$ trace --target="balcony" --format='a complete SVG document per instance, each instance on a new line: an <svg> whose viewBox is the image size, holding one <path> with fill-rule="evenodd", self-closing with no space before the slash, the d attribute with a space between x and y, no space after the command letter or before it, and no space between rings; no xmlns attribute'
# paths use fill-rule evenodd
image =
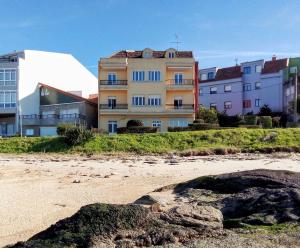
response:
<svg viewBox="0 0 300 248"><path fill-rule="evenodd" d="M183 79L179 80L171 79L172 80L167 80L167 90L193 90L194 88L194 80L192 79Z"/></svg>
<svg viewBox="0 0 300 248"><path fill-rule="evenodd" d="M104 104L99 104L99 112L106 113L114 113L127 112L128 110L128 104L118 104L114 105Z"/></svg>
<svg viewBox="0 0 300 248"><path fill-rule="evenodd" d="M127 80L100 80L99 83L99 89L102 90L108 89L109 90L122 90L122 89L126 90L128 87L128 85Z"/></svg>
<svg viewBox="0 0 300 248"><path fill-rule="evenodd" d="M66 114L56 115L58 114L40 115L35 114L31 115L22 115L22 125L34 125L32 126L38 125L36 126L43 125L53 125L55 126L61 123L71 123L85 125L86 123L86 117L83 115L73 113L75 114Z"/></svg>
<svg viewBox="0 0 300 248"><path fill-rule="evenodd" d="M170 104L166 104L166 110L167 112L178 113L193 113L194 111L194 104L186 104L178 105Z"/></svg>

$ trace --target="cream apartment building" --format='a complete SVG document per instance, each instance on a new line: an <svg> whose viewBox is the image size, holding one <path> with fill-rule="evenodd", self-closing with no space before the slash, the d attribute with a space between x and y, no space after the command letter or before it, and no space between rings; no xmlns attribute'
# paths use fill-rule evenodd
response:
<svg viewBox="0 0 300 248"><path fill-rule="evenodd" d="M104 130L110 133L116 133L118 127L125 127L129 120L142 120L145 126L149 126L158 127L160 131L164 132L168 130L168 127L182 126L186 126L194 121L196 107L198 106L198 84L196 83L198 71L197 65L191 51L178 51L174 49L169 49L165 51L156 51L147 48L141 51L120 51L106 58L101 58L99 62L99 112L98 126L100 130Z"/></svg>

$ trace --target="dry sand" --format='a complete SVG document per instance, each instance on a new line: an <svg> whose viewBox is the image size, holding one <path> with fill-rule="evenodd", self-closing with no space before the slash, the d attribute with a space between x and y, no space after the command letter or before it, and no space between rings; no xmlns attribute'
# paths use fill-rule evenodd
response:
<svg viewBox="0 0 300 248"><path fill-rule="evenodd" d="M201 176L261 168L272 169L282 169L300 172L300 155L291 154L253 155L238 155L182 158L169 156L162 157L156 156L141 157L124 155L112 156L84 157L80 156L28 155L19 156L13 155L0 155L0 247L18 241L25 240L59 220L75 213L81 206L97 202L108 203L129 203L143 195L159 187L195 178Z"/></svg>

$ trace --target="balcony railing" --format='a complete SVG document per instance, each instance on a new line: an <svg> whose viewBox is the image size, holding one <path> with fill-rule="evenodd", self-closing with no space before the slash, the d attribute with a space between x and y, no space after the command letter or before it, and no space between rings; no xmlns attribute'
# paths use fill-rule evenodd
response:
<svg viewBox="0 0 300 248"><path fill-rule="evenodd" d="M167 85L179 85L177 86L184 85L194 85L194 80L192 79L169 79L171 80L167 80Z"/></svg>
<svg viewBox="0 0 300 248"><path fill-rule="evenodd" d="M76 113L72 114L63 114L59 115L55 114L39 115L37 114L27 115L23 115L21 116L22 118L23 125L40 125L44 124L55 125L59 123L66 122L71 122L76 121L85 122L86 118L86 116L79 114Z"/></svg>
<svg viewBox="0 0 300 248"><path fill-rule="evenodd" d="M118 104L114 105L104 104L100 104L99 107L99 109L105 110L114 109L118 109L116 110L121 109L128 109L128 104Z"/></svg>
<svg viewBox="0 0 300 248"><path fill-rule="evenodd" d="M170 110L193 110L194 108L194 104L186 104L178 105L170 104L166 104L166 108Z"/></svg>
<svg viewBox="0 0 300 248"><path fill-rule="evenodd" d="M127 84L127 80L100 80L99 84L101 85L118 86L122 86L122 85L126 86Z"/></svg>

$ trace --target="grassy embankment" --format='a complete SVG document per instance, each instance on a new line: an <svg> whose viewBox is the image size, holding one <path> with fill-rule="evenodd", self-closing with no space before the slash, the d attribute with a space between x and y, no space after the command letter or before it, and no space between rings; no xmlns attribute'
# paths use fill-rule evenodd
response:
<svg viewBox="0 0 300 248"><path fill-rule="evenodd" d="M150 134L138 135L126 134L113 136L103 135L98 135L92 140L82 145L72 147L65 144L62 137L48 138L42 138L38 137L32 138L18 138L0 139L0 153L23 153L46 152L77 153L84 153L123 152L143 154L152 153L185 152L188 154L207 154L212 153L223 154L233 152L255 152L290 151L295 151L300 152L300 128L280 129L248 129L238 128L236 129L211 130L188 132L179 132L159 134Z"/></svg>

